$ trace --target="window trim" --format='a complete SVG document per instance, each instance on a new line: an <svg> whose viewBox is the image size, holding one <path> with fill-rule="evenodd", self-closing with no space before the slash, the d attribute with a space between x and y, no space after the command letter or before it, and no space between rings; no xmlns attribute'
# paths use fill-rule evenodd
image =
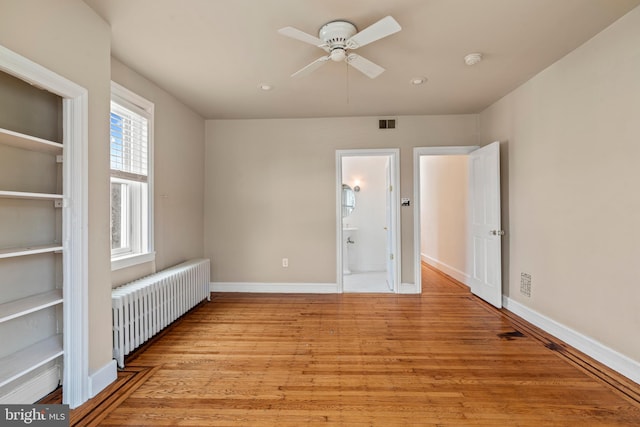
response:
<svg viewBox="0 0 640 427"><path fill-rule="evenodd" d="M154 161L154 111L155 107L153 103L113 81L111 83L111 101L115 102L145 117L148 121L148 141L147 154L148 158L147 183L147 242L146 249L142 247L140 252L115 253L111 252L111 270L113 271L133 266L144 263L155 261L154 236ZM110 174L110 183L114 176Z"/></svg>

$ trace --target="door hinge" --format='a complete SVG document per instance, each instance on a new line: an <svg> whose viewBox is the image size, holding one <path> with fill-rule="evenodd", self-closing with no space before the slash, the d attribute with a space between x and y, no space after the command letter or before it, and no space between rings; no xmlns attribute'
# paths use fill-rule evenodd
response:
<svg viewBox="0 0 640 427"><path fill-rule="evenodd" d="M389 187L389 191L392 192L393 191L393 187L391 184Z"/></svg>
<svg viewBox="0 0 640 427"><path fill-rule="evenodd" d="M394 260L394 254L390 254L390 260Z"/></svg>

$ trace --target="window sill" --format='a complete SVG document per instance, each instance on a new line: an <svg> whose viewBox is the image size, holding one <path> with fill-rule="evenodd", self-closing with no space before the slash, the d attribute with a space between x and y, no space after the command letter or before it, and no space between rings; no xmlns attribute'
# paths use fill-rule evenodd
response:
<svg viewBox="0 0 640 427"><path fill-rule="evenodd" d="M141 264L154 261L155 259L155 252L150 252L148 253L136 254L117 257L118 258L112 258L111 263L111 270L114 271Z"/></svg>

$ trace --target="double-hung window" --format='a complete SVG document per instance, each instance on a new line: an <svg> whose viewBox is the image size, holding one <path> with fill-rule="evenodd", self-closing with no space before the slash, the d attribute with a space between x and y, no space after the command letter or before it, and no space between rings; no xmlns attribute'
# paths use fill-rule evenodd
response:
<svg viewBox="0 0 640 427"><path fill-rule="evenodd" d="M117 84L112 82L111 91L110 130L110 173L111 195L111 252L112 270L154 260L153 241L152 159L153 137L153 113L154 107L152 103Z"/></svg>

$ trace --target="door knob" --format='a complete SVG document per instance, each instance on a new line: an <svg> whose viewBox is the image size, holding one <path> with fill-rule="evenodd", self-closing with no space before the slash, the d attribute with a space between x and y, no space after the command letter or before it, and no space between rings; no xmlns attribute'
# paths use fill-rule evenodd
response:
<svg viewBox="0 0 640 427"><path fill-rule="evenodd" d="M492 235L497 235L501 236L505 235L505 231L503 230L491 230L490 233Z"/></svg>

